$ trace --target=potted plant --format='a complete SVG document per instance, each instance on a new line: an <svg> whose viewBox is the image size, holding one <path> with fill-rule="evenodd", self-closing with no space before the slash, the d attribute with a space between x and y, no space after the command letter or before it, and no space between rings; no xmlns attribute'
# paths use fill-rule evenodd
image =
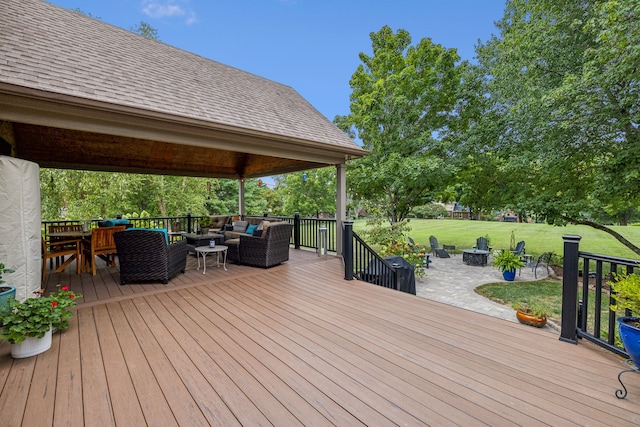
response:
<svg viewBox="0 0 640 427"><path fill-rule="evenodd" d="M53 292L48 295L52 302L54 309L52 325L52 332L56 332L58 330L63 330L69 327L68 319L73 316L73 312L68 308L76 306L77 299L82 297L82 294L71 292L68 286L63 286L59 284L57 286L57 291ZM36 292L42 296L45 290L41 290Z"/></svg>
<svg viewBox="0 0 640 427"><path fill-rule="evenodd" d="M521 268L525 265L520 259L519 257L512 252L508 250L497 251L494 255L493 265L497 268L502 271L504 279L508 281L512 281L515 279L515 275L516 269Z"/></svg>
<svg viewBox="0 0 640 427"><path fill-rule="evenodd" d="M23 358L33 356L48 350L51 346L52 327L63 329L69 326L67 319L74 314L68 308L75 305L75 299L81 296L70 291L65 287L60 287L59 290L47 296L43 296L41 291L35 292L38 296L29 298L21 302L14 299L9 302L9 309L2 319L2 329L0 333L0 339L6 339L11 345L11 355L15 358Z"/></svg>
<svg viewBox="0 0 640 427"><path fill-rule="evenodd" d="M51 345L51 325L56 319L54 312L55 305L52 299L47 297L31 297L22 302L15 300L10 300L9 311L3 316L2 323L3 328L0 334L0 339L8 340L11 344L11 355L15 358L22 358L37 355L49 349Z"/></svg>
<svg viewBox="0 0 640 427"><path fill-rule="evenodd" d="M520 323L521 323L541 328L546 325L548 312L546 308L543 305L526 301L521 301L513 304L512 306L516 311L516 316Z"/></svg>
<svg viewBox="0 0 640 427"><path fill-rule="evenodd" d="M0 319L2 316L4 311L8 310L9 304L10 299L14 299L15 297L16 288L13 286L5 285L5 281L3 279L3 274L9 273L13 273L14 270L6 268L4 264L0 262Z"/></svg>
<svg viewBox="0 0 640 427"><path fill-rule="evenodd" d="M636 316L622 316L617 319L620 336L625 349L636 366L640 366L640 316L640 296L640 275L635 273L627 274L621 274L613 273L613 280L608 282L611 287L611 296L616 303L609 307L615 311L622 310L629 311Z"/></svg>
<svg viewBox="0 0 640 427"><path fill-rule="evenodd" d="M214 224L212 219L208 216L204 216L203 218L199 220L200 230L201 230L201 234L205 235L209 233L209 228L211 228Z"/></svg>

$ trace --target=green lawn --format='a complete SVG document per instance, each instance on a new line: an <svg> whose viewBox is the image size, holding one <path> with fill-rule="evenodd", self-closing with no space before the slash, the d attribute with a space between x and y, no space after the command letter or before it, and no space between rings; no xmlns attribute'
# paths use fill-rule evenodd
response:
<svg viewBox="0 0 640 427"><path fill-rule="evenodd" d="M456 245L457 250L471 248L475 243L477 237L488 236L492 247L496 249L508 249L510 245L511 233L515 232L516 243L523 239L526 243L525 249L528 254L538 255L544 252L553 251L559 258L563 252L563 235L581 235L580 250L590 252L634 259L640 258L608 234L587 226L571 225L561 227L542 224L516 223L443 219L435 220L411 219L410 224L412 229L409 234L418 244L429 244L428 236L433 235L437 237L440 244ZM632 226L613 226L612 228L632 242L640 244L640 227ZM366 220L359 220L354 223L354 228L356 232L366 227Z"/></svg>

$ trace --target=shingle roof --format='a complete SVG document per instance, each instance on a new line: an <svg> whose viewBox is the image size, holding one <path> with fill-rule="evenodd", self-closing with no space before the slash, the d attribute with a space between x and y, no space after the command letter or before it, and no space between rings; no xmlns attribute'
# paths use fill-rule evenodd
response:
<svg viewBox="0 0 640 427"><path fill-rule="evenodd" d="M347 137L292 88L133 33L79 13L38 0L1 0L0 8L0 82L32 89L125 106L137 109L167 113L175 116L326 144L335 148L342 147L357 154L359 147Z"/></svg>

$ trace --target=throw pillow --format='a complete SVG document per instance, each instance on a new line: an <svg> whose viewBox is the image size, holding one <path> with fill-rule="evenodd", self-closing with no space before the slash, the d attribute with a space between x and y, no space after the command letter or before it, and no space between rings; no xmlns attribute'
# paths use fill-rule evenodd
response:
<svg viewBox="0 0 640 427"><path fill-rule="evenodd" d="M248 222L246 221L237 221L233 222L233 231L235 232L239 232L243 233L246 231L248 224Z"/></svg>
<svg viewBox="0 0 640 427"><path fill-rule="evenodd" d="M249 224L246 230L246 233L249 234L253 235L255 230L257 229L258 225L252 224L250 226Z"/></svg>
<svg viewBox="0 0 640 427"><path fill-rule="evenodd" d="M265 224L269 224L269 221L262 220L258 226L257 230L260 231L262 231L264 228Z"/></svg>

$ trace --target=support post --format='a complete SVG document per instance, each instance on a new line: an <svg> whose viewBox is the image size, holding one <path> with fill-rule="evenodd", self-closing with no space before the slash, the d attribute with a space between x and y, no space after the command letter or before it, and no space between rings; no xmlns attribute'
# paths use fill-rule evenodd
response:
<svg viewBox="0 0 640 427"><path fill-rule="evenodd" d="M572 235L563 235L564 245L563 280L562 299L562 316L560 340L566 342L577 344L577 336L578 318L577 314L578 304L578 275L579 253L579 242L582 236Z"/></svg>
<svg viewBox="0 0 640 427"><path fill-rule="evenodd" d="M336 246L337 256L342 256L341 252L343 248L343 239L347 239L343 234L343 230L341 226L342 222L347 219L346 216L346 163L341 163L336 166L336 202L337 200L336 209Z"/></svg>
<svg viewBox="0 0 640 427"><path fill-rule="evenodd" d="M295 211L294 216L294 227L293 231L294 237L294 248L296 249L300 249L301 226L300 213Z"/></svg>
<svg viewBox="0 0 640 427"><path fill-rule="evenodd" d="M186 218L187 220L187 231L188 233L192 233L192 221L193 221L191 212L187 212Z"/></svg>
<svg viewBox="0 0 640 427"><path fill-rule="evenodd" d="M343 250L342 254L344 262L345 274L345 280L353 280L353 267L354 263L353 256L353 221L347 220L342 223L343 227L341 227L337 222L337 227L341 229L343 228Z"/></svg>
<svg viewBox="0 0 640 427"><path fill-rule="evenodd" d="M239 197L238 201L239 205L239 215L244 218L245 212L245 180L246 179L242 178L239 181L239 191L238 195Z"/></svg>

